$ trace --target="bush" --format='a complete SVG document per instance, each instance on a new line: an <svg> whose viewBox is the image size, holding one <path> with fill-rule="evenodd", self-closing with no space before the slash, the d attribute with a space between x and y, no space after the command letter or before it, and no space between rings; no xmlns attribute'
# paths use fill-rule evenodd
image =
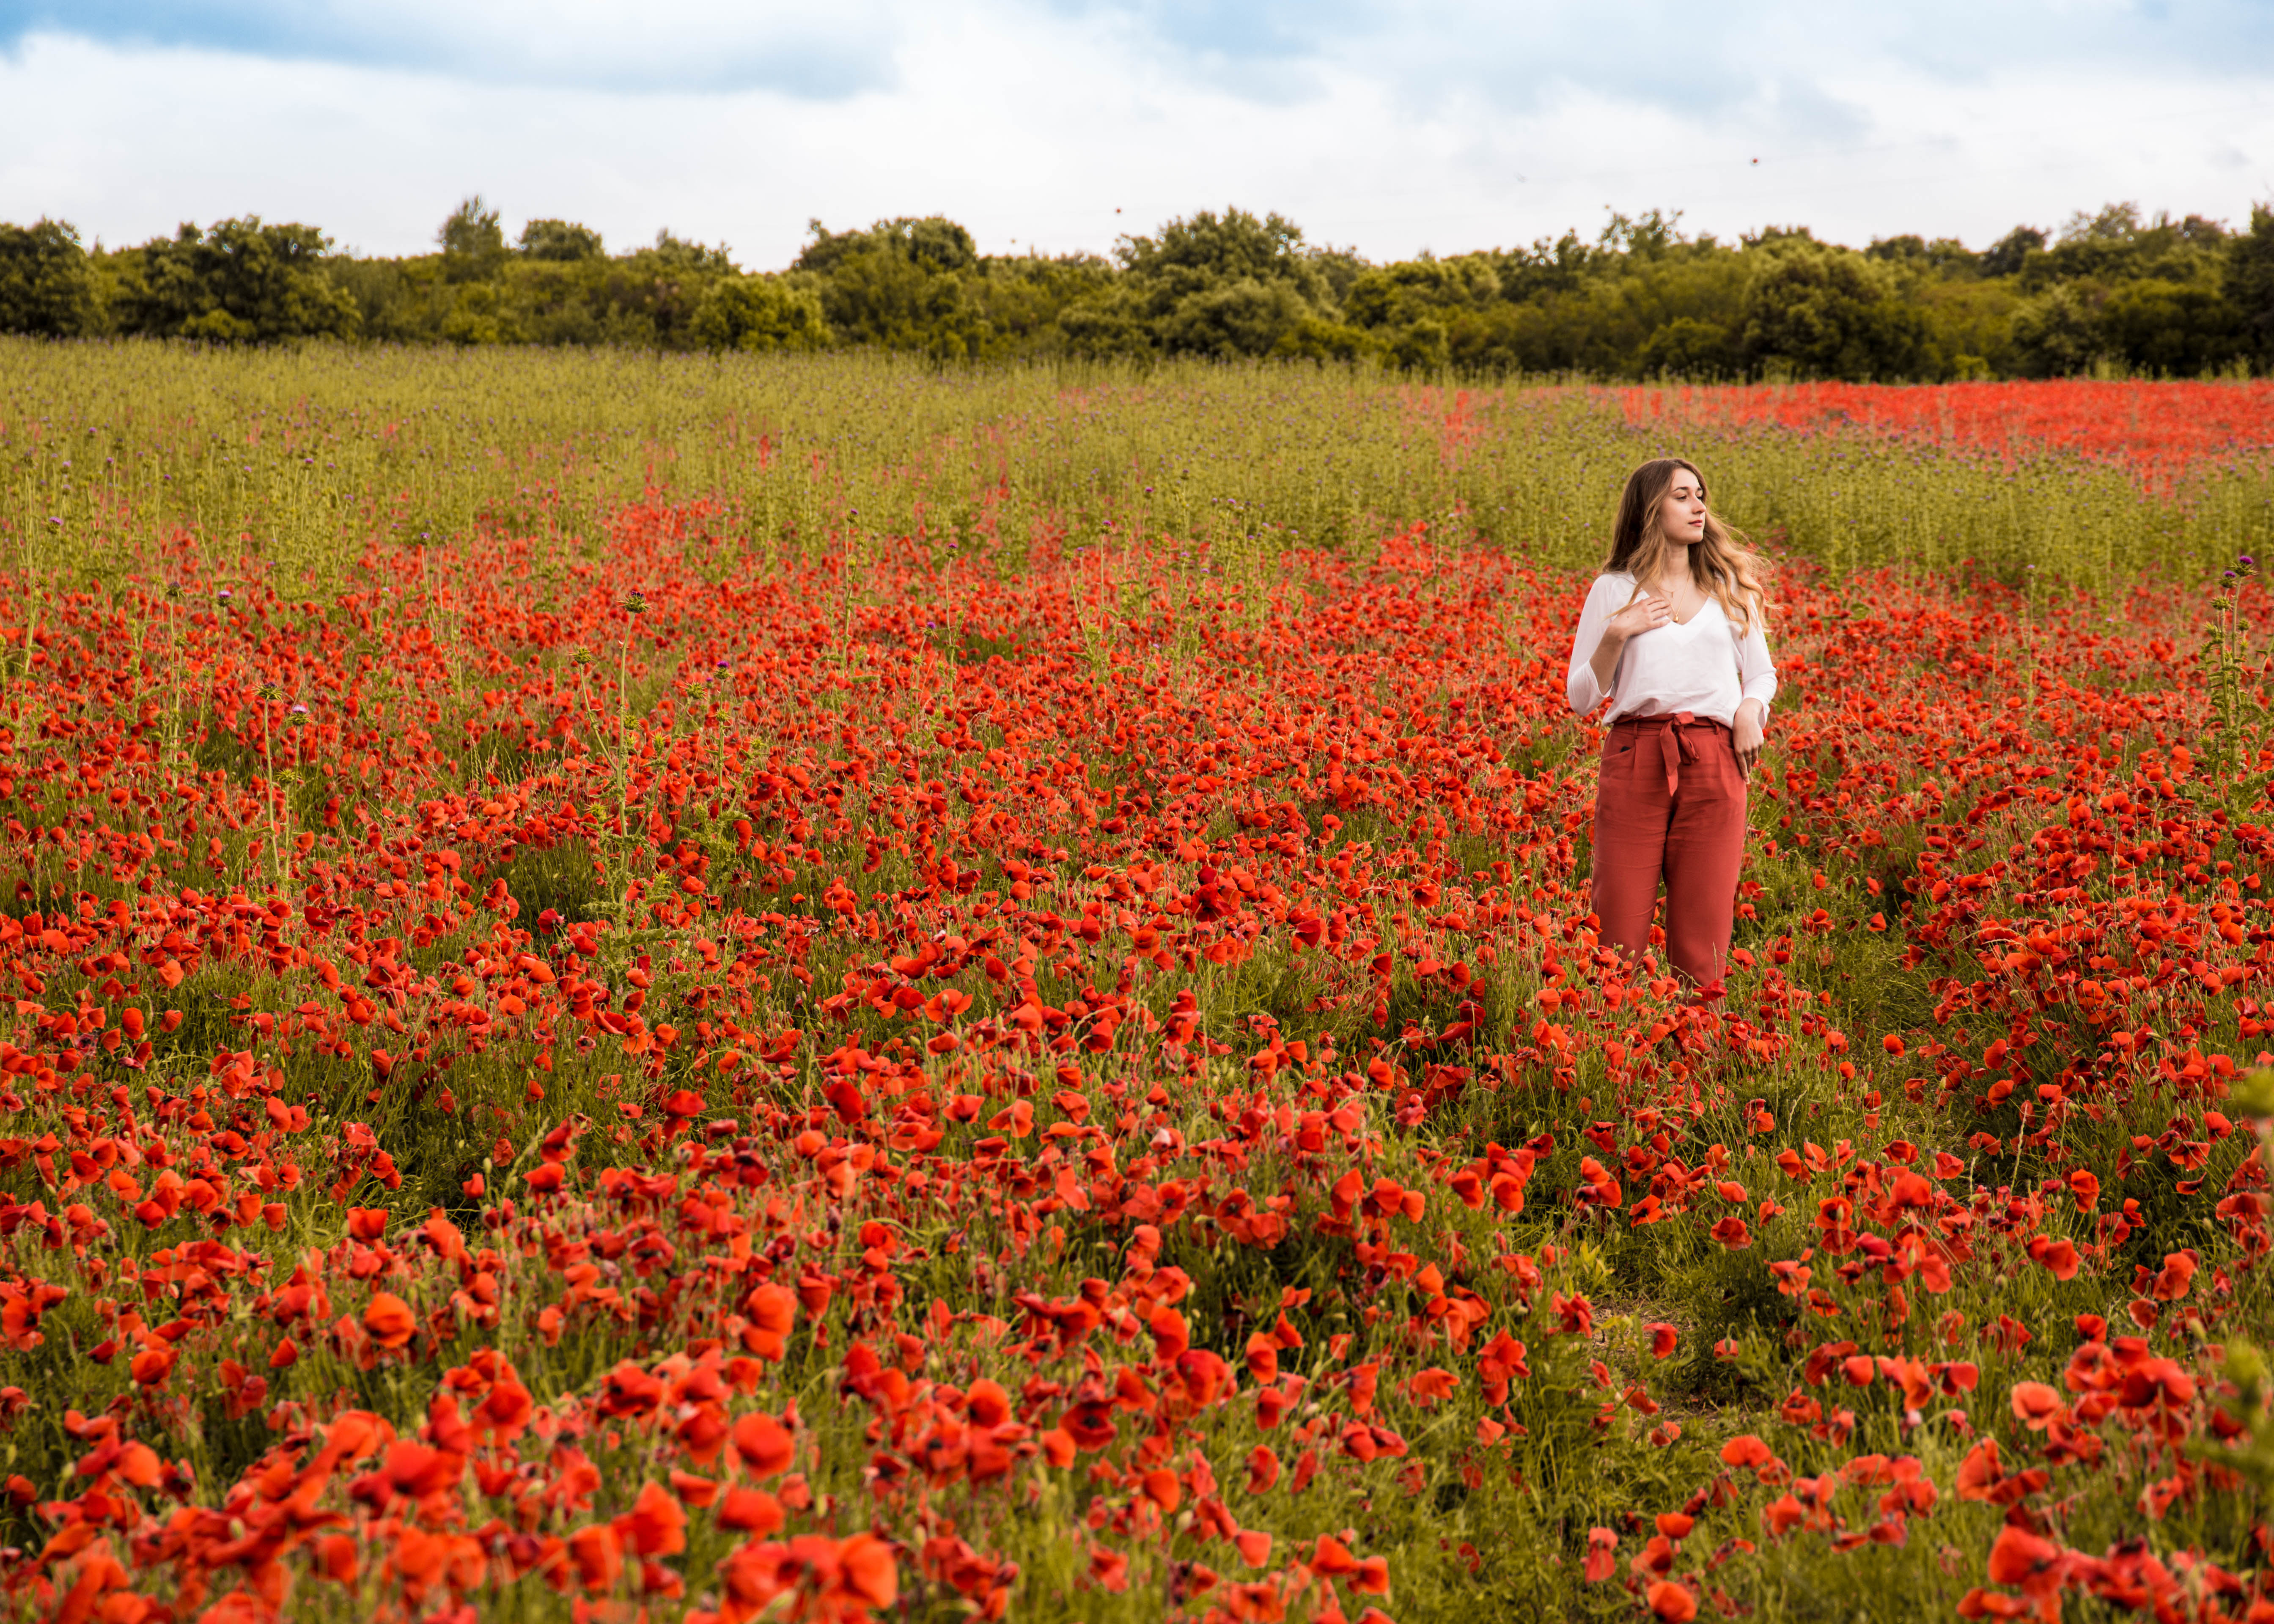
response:
<svg viewBox="0 0 2274 1624"><path fill-rule="evenodd" d="M558 217L530 219L509 244L498 210L474 196L440 224L437 252L396 259L332 259L315 229L237 220L130 250L82 253L68 224L0 228L0 328L51 335L110 331L246 342L322 333L381 342L613 345L663 350L852 344L921 353L940 362L1036 357L1377 359L1407 371L1704 379L1762 376L1867 381L2065 375L2107 358L2147 372L2187 376L2248 363L2274 367L2274 213L2255 209L2248 232L2119 203L2071 218L2058 237L2022 226L1977 254L1954 239L1887 236L1860 253L1786 225L1728 242L1681 234L1675 213L1615 215L1591 240L1571 231L1522 247L1370 265L1352 250L1316 247L1284 216L1202 209L1097 254L982 256L970 230L945 216L896 217L837 232L816 221L786 280L751 277L727 250L659 232L652 244L609 256L597 230Z"/></svg>
<svg viewBox="0 0 2274 1624"><path fill-rule="evenodd" d="M690 332L697 345L710 350L768 350L816 349L826 342L827 328L820 299L807 287L795 284L787 278L761 275L737 275L713 283L697 309Z"/></svg>
<svg viewBox="0 0 2274 1624"><path fill-rule="evenodd" d="M1850 250L1788 236L1753 250L1758 257L1743 298L1743 345L1754 364L1782 364L1802 376L1861 381L1886 381L1916 376L1926 369L1925 323L1917 311L1901 303L1887 267Z"/></svg>
<svg viewBox="0 0 2274 1624"><path fill-rule="evenodd" d="M451 343L464 345L497 344L519 338L499 289L489 283L472 283L457 288L453 304L440 327L441 335Z"/></svg>
<svg viewBox="0 0 2274 1624"><path fill-rule="evenodd" d="M478 193L463 200L444 222L439 232L445 280L454 282L486 280L499 273L508 253L498 211L486 206Z"/></svg>
<svg viewBox="0 0 2274 1624"><path fill-rule="evenodd" d="M1075 302L1059 313L1058 323L1066 349L1074 355L1095 358L1144 357L1156 353L1153 335L1140 302L1127 287L1118 287L1100 295ZM1299 335L1306 330L1306 324L1298 323L1282 340L1299 343Z"/></svg>
<svg viewBox="0 0 2274 1624"><path fill-rule="evenodd" d="M1683 316L1655 329L1638 353L1638 368L1645 376L1670 374L1689 379L1718 379L1736 375L1743 371L1743 361L1726 327L1719 324Z"/></svg>
<svg viewBox="0 0 2274 1624"><path fill-rule="evenodd" d="M2014 316L2011 333L2025 375L2039 378L2071 376L2087 370L2101 352L2102 340L2091 310L2076 289L2062 284L2025 303Z"/></svg>
<svg viewBox="0 0 2274 1624"><path fill-rule="evenodd" d="M2274 209L2262 203L2252 207L2249 230L2231 239L2223 273L2223 290L2236 315L2241 343L2247 353L2262 366L2274 363Z"/></svg>
<svg viewBox="0 0 2274 1624"><path fill-rule="evenodd" d="M1156 326L1156 340L1163 351L1225 359L1271 353L1283 337L1317 315L1314 308L1284 282L1262 282L1250 277L1201 289L1184 296Z"/></svg>
<svg viewBox="0 0 2274 1624"><path fill-rule="evenodd" d="M1060 318L1070 306L1111 287L1116 274L1109 262L1096 256L1080 253L1050 258L1034 254L984 259L977 275L965 278L964 286L983 329L984 352L989 355L1029 354L1062 348L1065 340Z"/></svg>
<svg viewBox="0 0 2274 1624"><path fill-rule="evenodd" d="M1502 297L1501 277L1488 259L1480 254L1442 260L1426 255L1418 260L1365 270L1354 279L1342 304L1351 321L1367 328L1402 325L1429 316L1484 308Z"/></svg>
<svg viewBox="0 0 2274 1624"><path fill-rule="evenodd" d="M331 240L313 226L264 223L255 215L221 221L207 230L184 223L174 239L158 239L124 255L115 315L123 332L227 342L267 342L311 336L352 337L359 329L359 313L352 298L332 281L322 262Z"/></svg>
<svg viewBox="0 0 2274 1624"><path fill-rule="evenodd" d="M2243 353L2243 339L2237 312L2214 287L2180 284L2159 279L2145 279L2123 285L2112 294L2099 312L2099 327L2106 350L2138 371L2163 375L2191 377L2225 366Z"/></svg>
<svg viewBox="0 0 2274 1624"><path fill-rule="evenodd" d="M981 347L982 327L958 274L936 274L919 259L887 246L871 246L836 261L822 296L822 306L838 336L852 342L924 352L940 359L975 357Z"/></svg>
<svg viewBox="0 0 2274 1624"><path fill-rule="evenodd" d="M519 252L528 259L561 262L576 262L603 258L602 235L589 228L574 222L548 218L531 221L525 224L519 238Z"/></svg>
<svg viewBox="0 0 2274 1624"><path fill-rule="evenodd" d="M928 274L946 274L973 269L979 264L975 244L966 227L939 215L918 218L902 217L877 222L865 230L831 233L817 218L808 222L812 239L795 259L792 268L826 274L834 273L844 261L860 255L880 252L907 261Z"/></svg>
<svg viewBox="0 0 2274 1624"><path fill-rule="evenodd" d="M1170 221L1156 237L1126 236L1115 252L1126 270L1150 296L1156 310L1172 307L1196 292L1247 281L1264 286L1283 285L1309 306L1329 308L1334 301L1324 273L1306 251L1300 227L1274 213L1260 219L1244 210L1230 207L1220 215L1208 210Z"/></svg>
<svg viewBox="0 0 2274 1624"><path fill-rule="evenodd" d="M56 337L78 336L95 329L97 312L87 259L75 229L66 222L43 218L29 228L0 223L0 331Z"/></svg>
<svg viewBox="0 0 2274 1624"><path fill-rule="evenodd" d="M1271 353L1277 357L1329 361L1354 362L1380 351L1379 340L1363 329L1318 317L1306 317L1283 333L1275 343Z"/></svg>
<svg viewBox="0 0 2274 1624"><path fill-rule="evenodd" d="M1442 372L1450 361L1447 330L1442 321L1429 317L1412 321L1397 334L1388 350L1387 358L1391 365L1407 372Z"/></svg>
<svg viewBox="0 0 2274 1624"><path fill-rule="evenodd" d="M1237 208L1172 220L1155 237L1125 237L1115 251L1122 267L1126 299L1114 317L1104 320L1078 320L1067 337L1073 347L1098 354L1100 338L1131 346L1141 332L1145 350L1224 358L1267 355L1313 321L1332 322L1339 312L1322 263L1304 244L1300 229L1276 214L1259 218Z"/></svg>

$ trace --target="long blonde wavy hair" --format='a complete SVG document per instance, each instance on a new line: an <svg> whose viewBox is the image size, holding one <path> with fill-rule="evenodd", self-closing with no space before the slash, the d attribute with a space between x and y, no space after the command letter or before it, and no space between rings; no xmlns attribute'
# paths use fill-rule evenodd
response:
<svg viewBox="0 0 2274 1624"><path fill-rule="evenodd" d="M1678 472L1687 472L1696 482L1702 500L1707 492L1705 479L1694 464L1679 458L1658 458L1642 464L1630 476L1619 501L1606 572L1631 574L1640 586L1659 577L1669 545L1658 517L1660 508ZM1741 636L1750 634L1757 614L1766 620L1768 608L1758 557L1739 535L1721 521L1708 505L1703 538L1688 548L1693 581L1718 601Z"/></svg>

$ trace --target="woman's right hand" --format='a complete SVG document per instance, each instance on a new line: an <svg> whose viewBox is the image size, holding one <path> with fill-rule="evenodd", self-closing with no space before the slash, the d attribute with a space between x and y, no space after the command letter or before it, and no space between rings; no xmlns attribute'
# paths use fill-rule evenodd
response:
<svg viewBox="0 0 2274 1624"><path fill-rule="evenodd" d="M1622 643L1633 637L1671 623L1672 614L1668 600L1653 594L1645 594L1611 616L1606 624L1606 637Z"/></svg>

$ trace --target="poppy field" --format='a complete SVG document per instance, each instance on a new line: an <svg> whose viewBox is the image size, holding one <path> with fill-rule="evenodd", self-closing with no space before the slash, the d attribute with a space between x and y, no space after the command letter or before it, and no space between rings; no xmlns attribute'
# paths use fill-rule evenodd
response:
<svg viewBox="0 0 2274 1624"><path fill-rule="evenodd" d="M2246 557L2266 521L2265 395L2236 385L2227 438L2127 461L2121 424L2171 411L2158 385L2074 385L2064 432L1966 441L1930 426L1973 409L1860 390L1843 423L1746 391L1680 403L1679 442L1771 559L1780 690L1754 793L1732 975L1708 998L1597 948L1585 902L1595 730L1562 703L1570 632L1625 470L1666 447L1668 404L1578 387L1465 393L1305 371L932 372L882 360L200 352L0 345L0 1612L30 1620L1333 1620L2274 1617L2267 1177L2260 1124L2274 1109L2266 595Z"/></svg>

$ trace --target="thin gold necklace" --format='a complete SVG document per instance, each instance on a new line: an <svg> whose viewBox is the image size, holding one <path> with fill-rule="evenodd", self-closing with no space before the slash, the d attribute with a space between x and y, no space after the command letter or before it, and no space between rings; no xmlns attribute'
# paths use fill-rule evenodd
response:
<svg viewBox="0 0 2274 1624"><path fill-rule="evenodd" d="M1687 615L1675 613L1675 624L1687 626L1703 608L1707 594L1697 587L1693 580L1686 584L1698 592L1698 600ZM1658 587L1659 593L1668 599L1670 613L1676 600L1675 593L1668 589L1662 577Z"/></svg>

